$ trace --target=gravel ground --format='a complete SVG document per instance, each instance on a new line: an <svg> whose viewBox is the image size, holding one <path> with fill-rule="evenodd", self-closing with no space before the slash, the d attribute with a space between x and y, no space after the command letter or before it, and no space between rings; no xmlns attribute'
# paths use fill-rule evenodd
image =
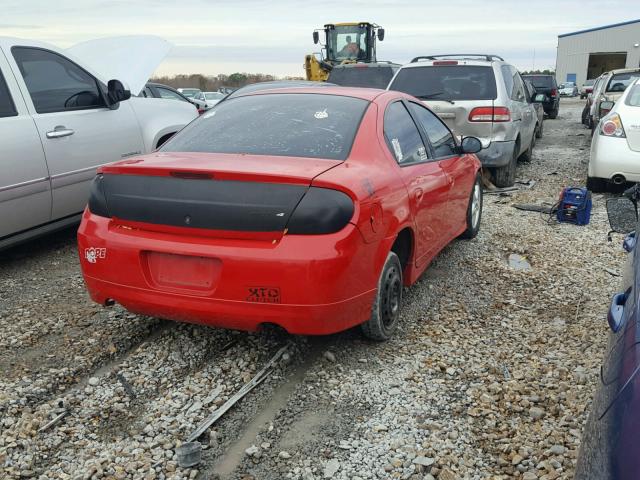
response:
<svg viewBox="0 0 640 480"><path fill-rule="evenodd" d="M356 330L321 338L284 337L272 332L248 334L163 321L130 314L116 306L107 310L91 303L83 289L72 231L64 231L0 254L0 478L83 478L324 479L412 479L505 478L542 479L571 478L607 335L604 313L619 280L605 270L619 271L625 258L618 240L608 243L604 196L595 195L592 223L586 227L553 224L540 214L513 209L512 203L555 203L562 186L585 183L590 136L580 125L581 101L564 99L558 120L546 120L544 137L538 141L531 163L519 165L518 179L536 181L535 186L505 196L487 195L481 233L472 241L456 241L443 251L417 285L406 290L401 330L391 342L380 344L365 341ZM192 469L178 467L176 448L204 417L224 403L261 368L285 341L292 346L267 380L236 405L203 436L202 464ZM510 254L522 255L530 265L530 270L518 270L507 263ZM59 422L41 431L46 424L62 414Z"/></svg>

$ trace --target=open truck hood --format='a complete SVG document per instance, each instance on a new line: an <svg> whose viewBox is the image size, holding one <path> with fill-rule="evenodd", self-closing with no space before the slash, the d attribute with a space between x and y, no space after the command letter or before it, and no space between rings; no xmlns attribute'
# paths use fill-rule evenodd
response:
<svg viewBox="0 0 640 480"><path fill-rule="evenodd" d="M99 75L104 82L114 79L121 80L133 95L138 95L142 90L152 74L171 49L172 45L167 41L161 38L153 36L144 36L140 35L103 38L79 43L67 49L67 51Z"/></svg>

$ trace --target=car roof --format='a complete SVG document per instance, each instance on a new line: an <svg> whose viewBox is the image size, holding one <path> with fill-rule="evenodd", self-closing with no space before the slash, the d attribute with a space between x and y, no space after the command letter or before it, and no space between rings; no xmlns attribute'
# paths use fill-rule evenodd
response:
<svg viewBox="0 0 640 480"><path fill-rule="evenodd" d="M243 96L278 94L313 94L339 96L344 96L358 98L369 101L372 101L381 95L390 93L389 91L380 89L352 87L329 86L324 88L310 87L278 88L274 89L269 89L250 92ZM393 91L392 93L402 96L409 97L408 95Z"/></svg>
<svg viewBox="0 0 640 480"><path fill-rule="evenodd" d="M439 67L450 66L454 65L446 65L438 64L436 63L454 61L458 62L456 66L491 66L495 63L507 63L499 60L493 60L491 61L478 59L456 58L438 58L433 60L420 60L410 63L401 66L401 69L414 68Z"/></svg>

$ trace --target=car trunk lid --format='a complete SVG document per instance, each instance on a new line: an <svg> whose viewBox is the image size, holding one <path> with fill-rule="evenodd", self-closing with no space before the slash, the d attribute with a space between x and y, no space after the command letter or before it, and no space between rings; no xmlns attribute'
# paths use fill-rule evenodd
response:
<svg viewBox="0 0 640 480"><path fill-rule="evenodd" d="M442 119L447 126L458 136L462 135L469 136L469 135L487 139L492 137L493 122L469 122L469 114L474 108L483 106L490 107L494 107L494 102L490 100L475 100L471 101L457 100L453 103L445 101L429 100L423 100L423 103Z"/></svg>
<svg viewBox="0 0 640 480"><path fill-rule="evenodd" d="M341 161L303 158L226 154L206 154L198 153L178 154L158 153L149 156L124 161L101 168L101 188L111 217L120 223L137 228L229 238L277 239L282 236L291 215L316 176L338 165Z"/></svg>

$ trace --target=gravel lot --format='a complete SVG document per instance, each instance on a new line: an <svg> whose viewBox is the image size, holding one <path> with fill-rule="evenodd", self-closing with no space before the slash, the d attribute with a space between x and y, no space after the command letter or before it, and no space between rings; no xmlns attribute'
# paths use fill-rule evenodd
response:
<svg viewBox="0 0 640 480"><path fill-rule="evenodd" d="M487 195L481 232L474 241L456 241L444 250L418 284L406 290L401 332L384 345L365 341L356 330L321 338L288 338L274 333L248 334L168 322L129 314L117 306L106 310L88 301L79 271L73 231L64 231L0 254L0 478L83 478L324 479L424 479L493 478L553 479L572 478L582 429L597 380L607 334L604 316L610 296L617 290L618 279L605 270L620 271L624 258L619 237L608 243L604 196L595 195L592 223L586 227L554 224L538 213L518 211L511 204L556 202L561 187L585 182L590 136L580 124L581 101L563 99L559 119L545 121L544 137L538 141L531 163L519 165L518 179L536 181L534 186L506 196ZM219 420L203 438L202 463L193 469L178 468L176 448L200 422L244 385L286 341L292 345L271 376ZM531 270L515 270L506 260L513 253L526 257ZM44 431L38 430L62 413L64 417Z"/></svg>

